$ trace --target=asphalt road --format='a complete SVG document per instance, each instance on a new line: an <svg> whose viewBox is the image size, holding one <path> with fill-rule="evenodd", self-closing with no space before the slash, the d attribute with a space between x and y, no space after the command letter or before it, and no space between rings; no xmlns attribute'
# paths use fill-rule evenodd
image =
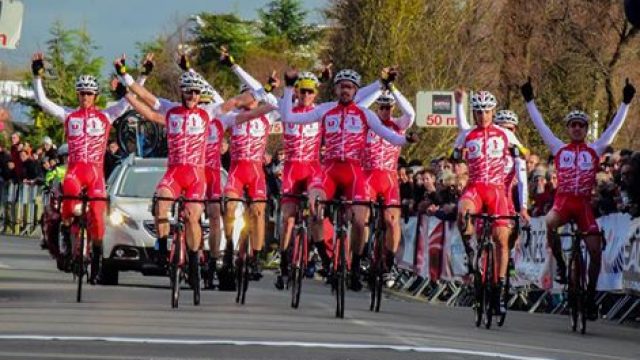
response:
<svg viewBox="0 0 640 360"><path fill-rule="evenodd" d="M119 286L85 287L84 303L75 303L75 285L70 275L58 272L45 251L41 251L36 240L0 236L0 359L323 359L485 359L492 358L521 359L640 359L640 329L615 325L602 321L589 324L587 336L568 331L568 319L563 316L511 312L504 327L488 330L475 328L471 309L434 305L388 296L383 301L381 313L368 312L368 293L348 293L344 320L334 318L334 302L329 289L319 281L308 280L304 284L300 309L295 310L289 307L290 293L275 291L272 274L267 272L261 281L250 283L246 306L235 304L235 293L203 291L202 304L196 308L191 302L191 292L184 288L179 309L170 309L168 279L142 276L134 273L121 273Z"/></svg>

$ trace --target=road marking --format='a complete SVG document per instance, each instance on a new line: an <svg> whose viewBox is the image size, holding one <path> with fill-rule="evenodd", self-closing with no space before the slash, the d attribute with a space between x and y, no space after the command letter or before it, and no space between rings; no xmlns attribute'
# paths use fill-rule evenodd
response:
<svg viewBox="0 0 640 360"><path fill-rule="evenodd" d="M5 264L1 262L0 263L0 269L11 269L11 267L10 266Z"/></svg>
<svg viewBox="0 0 640 360"><path fill-rule="evenodd" d="M290 347L315 348L354 350L378 350L411 351L422 353L441 353L463 355L481 356L495 358L500 358L514 360L552 360L549 358L522 356L493 352L467 350L439 347L414 346L381 344L352 344L303 342L289 341L213 340L202 339L198 340L151 338L120 337L80 336L52 336L30 335L0 335L0 340L45 341L100 341L125 343L146 344L187 345L224 345L247 346Z"/></svg>

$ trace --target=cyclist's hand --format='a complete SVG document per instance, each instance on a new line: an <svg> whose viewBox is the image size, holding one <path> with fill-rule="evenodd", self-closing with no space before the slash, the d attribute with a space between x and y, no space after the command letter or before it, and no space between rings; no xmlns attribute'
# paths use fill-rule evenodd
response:
<svg viewBox="0 0 640 360"><path fill-rule="evenodd" d="M289 69L284 73L285 86L289 87L293 87L295 84L298 78L298 71L294 69Z"/></svg>
<svg viewBox="0 0 640 360"><path fill-rule="evenodd" d="M327 82L331 80L333 76L332 71L333 62L331 60L325 65L323 65L321 72L320 81L324 83L325 82Z"/></svg>
<svg viewBox="0 0 640 360"><path fill-rule="evenodd" d="M407 144L408 143L412 143L410 144L417 143L419 140L419 138L417 134L413 133L410 133L406 135Z"/></svg>
<svg viewBox="0 0 640 360"><path fill-rule="evenodd" d="M154 54L152 53L147 53L143 62L142 67L143 65L142 75L147 76L153 71L154 65L154 60L153 62Z"/></svg>
<svg viewBox="0 0 640 360"><path fill-rule="evenodd" d="M187 56L187 54L181 51L179 51L180 58L179 59L178 64L181 70L185 72L189 71L191 67L191 65Z"/></svg>
<svg viewBox="0 0 640 360"><path fill-rule="evenodd" d="M534 92L533 87L531 83L531 77L528 77L528 81L524 84L521 87L521 92L523 96L523 97L527 103L533 100L534 98Z"/></svg>
<svg viewBox="0 0 640 360"><path fill-rule="evenodd" d="M223 65L230 67L232 67L235 63L233 56L231 56L228 50L225 46L221 46L220 51L221 55L220 56L219 62Z"/></svg>
<svg viewBox="0 0 640 360"><path fill-rule="evenodd" d="M462 102L464 98L465 92L464 88L456 88L454 91L454 98L456 103L458 104L462 103Z"/></svg>
<svg viewBox="0 0 640 360"><path fill-rule="evenodd" d="M630 83L628 78L626 78L625 85L623 89L623 102L626 104L630 104L635 94L636 90L634 86Z"/></svg>
<svg viewBox="0 0 640 360"><path fill-rule="evenodd" d="M280 86L280 81L277 77L277 73L276 70L273 70L267 81L267 82L264 87L266 92L272 92L272 91Z"/></svg>
<svg viewBox="0 0 640 360"><path fill-rule="evenodd" d="M115 77L111 80L110 84L112 90L115 95L115 100L119 100L125 96L126 95L128 91L125 85L124 85L119 81L117 77Z"/></svg>
<svg viewBox="0 0 640 360"><path fill-rule="evenodd" d="M114 62L114 69L115 67L116 74L121 76L126 74L127 72L125 62L125 56L124 54L119 58L117 58Z"/></svg>
<svg viewBox="0 0 640 360"><path fill-rule="evenodd" d="M391 83L396 79L397 75L397 70L393 67L386 67L382 69L380 76L380 80L387 89L388 89Z"/></svg>
<svg viewBox="0 0 640 360"><path fill-rule="evenodd" d="M44 57L42 53L40 52L36 52L32 57L32 62L31 66L33 75L35 77L41 77L44 73Z"/></svg>
<svg viewBox="0 0 640 360"><path fill-rule="evenodd" d="M527 225L529 224L531 219L527 209L525 208L524 208L519 212L522 221L522 225Z"/></svg>

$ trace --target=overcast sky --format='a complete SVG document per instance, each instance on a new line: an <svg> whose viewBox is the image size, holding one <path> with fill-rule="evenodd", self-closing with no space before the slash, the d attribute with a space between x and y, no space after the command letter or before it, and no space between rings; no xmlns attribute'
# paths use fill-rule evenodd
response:
<svg viewBox="0 0 640 360"><path fill-rule="evenodd" d="M135 43L150 40L159 34L169 32L174 29L178 20L203 11L225 13L232 12L246 19L256 19L256 9L262 8L270 0L92 0L23 0L25 8L21 40L17 50L0 50L0 61L12 65L28 64L34 51L43 49L49 37L49 28L54 21L59 20L68 28L86 27L95 43L100 47L97 54L106 58L108 62L119 53L135 54L136 50ZM322 22L321 8L326 4L328 0L302 0L305 9L309 11L310 22Z"/></svg>

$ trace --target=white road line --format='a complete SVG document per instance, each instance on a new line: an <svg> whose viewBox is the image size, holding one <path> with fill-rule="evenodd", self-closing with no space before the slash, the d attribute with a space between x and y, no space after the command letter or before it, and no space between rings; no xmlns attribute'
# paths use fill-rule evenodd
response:
<svg viewBox="0 0 640 360"><path fill-rule="evenodd" d="M99 341L144 344L190 345L224 345L247 346L290 347L317 348L355 350L379 350L412 351L422 353L439 353L480 356L494 358L498 358L514 360L552 360L547 358L513 355L494 352L477 351L438 347L413 346L378 344L356 344L324 343L285 341L256 341L234 340L212 340L202 339L198 340L153 338L82 336L52 336L30 335L0 335L0 340L45 341Z"/></svg>
<svg viewBox="0 0 640 360"><path fill-rule="evenodd" d="M1 262L0 263L0 269L11 269L11 267L10 266L5 264Z"/></svg>

